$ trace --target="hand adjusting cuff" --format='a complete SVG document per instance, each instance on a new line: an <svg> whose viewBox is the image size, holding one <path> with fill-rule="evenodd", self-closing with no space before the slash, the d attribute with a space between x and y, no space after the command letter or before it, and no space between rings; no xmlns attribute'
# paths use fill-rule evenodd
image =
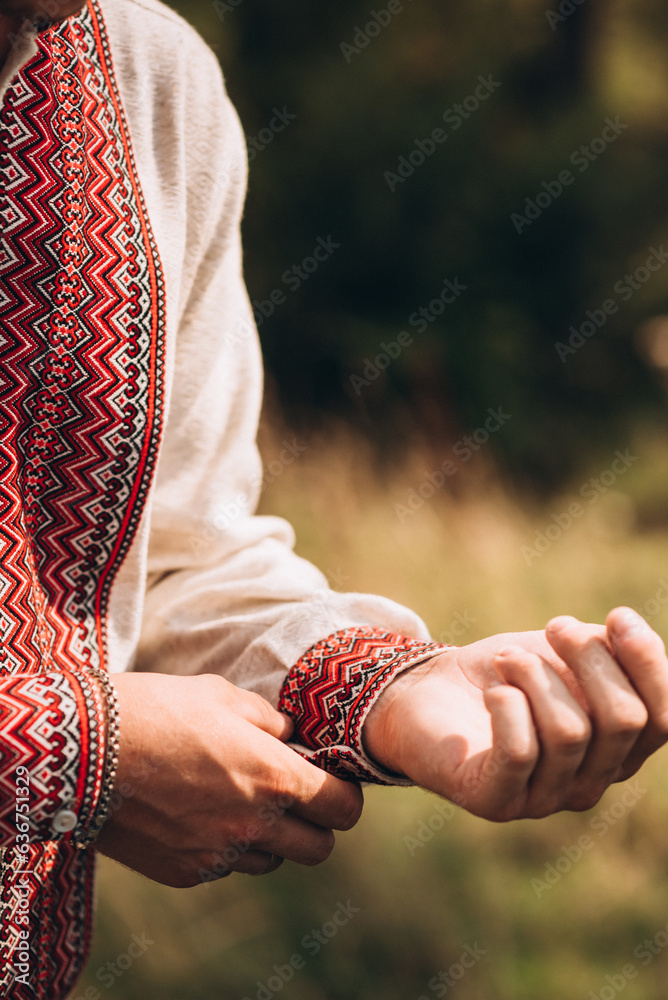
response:
<svg viewBox="0 0 668 1000"><path fill-rule="evenodd" d="M278 708L294 720L296 743L289 745L312 763L339 777L389 785L414 785L413 780L383 769L366 754L362 741L362 727L371 707L390 682L406 670L452 647L438 642L426 642L369 626L358 626L339 631L311 647L290 671L281 690Z"/></svg>

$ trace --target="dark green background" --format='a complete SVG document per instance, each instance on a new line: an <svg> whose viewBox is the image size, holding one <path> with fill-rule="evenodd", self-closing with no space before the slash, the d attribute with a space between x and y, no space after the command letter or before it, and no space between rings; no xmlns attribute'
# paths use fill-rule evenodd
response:
<svg viewBox="0 0 668 1000"><path fill-rule="evenodd" d="M661 381L639 350L636 332L643 319L666 310L668 268L659 272L564 364L553 346L610 297L615 282L640 265L667 234L668 102L659 71L666 62L668 20L660 0L614 3L586 0L561 22L547 16L544 2L410 0L359 53L341 50L385 3L243 0L238 6L183 0L175 4L217 50L247 135L257 136L279 108L297 117L253 158L244 228L247 282L252 299L265 301L274 288L286 289L280 275L312 252L317 237L331 235L342 247L260 325L267 366L293 421L306 427L334 413L364 429L387 459L419 435L445 453L462 433L481 424L488 407L503 406L515 418L490 446L499 463L519 483L542 492L561 485L636 427L662 423L665 398ZM356 394L350 378L406 327L409 315L439 293L445 278L458 278L468 289L374 381ZM383 176L437 127L444 127L449 137L393 194ZM510 218L566 168L576 180L520 235ZM480 74L503 84L457 131L443 122L443 112L475 91ZM574 151L601 135L607 116L629 126L583 173L569 161Z"/></svg>

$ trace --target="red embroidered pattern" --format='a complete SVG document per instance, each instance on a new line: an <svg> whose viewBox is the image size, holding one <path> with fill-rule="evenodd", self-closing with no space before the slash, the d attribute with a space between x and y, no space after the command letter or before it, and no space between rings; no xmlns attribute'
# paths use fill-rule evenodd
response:
<svg viewBox="0 0 668 1000"><path fill-rule="evenodd" d="M93 782L87 774L86 759L80 752L81 745L92 747L93 760L97 749L96 733L90 734L81 728L88 722L80 707L85 698L81 679L68 672L59 673L0 676L0 731L2 735L2 784L6 786L15 778L11 794L3 795L3 808L0 814L0 843L11 844L16 837L15 810L17 768L22 769L17 773L28 776L25 782L19 782L29 794L29 812L25 818L30 827L29 836L31 840L46 840L54 836L51 827L53 816L65 805L77 809L81 825L85 826L92 817L95 796L88 793ZM101 708L98 689L91 684L90 695L96 706ZM28 839L27 835L20 838L23 843Z"/></svg>
<svg viewBox="0 0 668 1000"><path fill-rule="evenodd" d="M374 702L385 686L400 673L450 647L440 643L427 643L377 628L355 627L339 631L311 647L288 674L280 693L279 710L289 715L295 723L295 733L301 746L296 746L311 762L342 778L354 778L381 784L412 785L410 779L389 773L374 763L364 752L361 735L364 721Z"/></svg>
<svg viewBox="0 0 668 1000"><path fill-rule="evenodd" d="M41 831L56 809L76 801L80 816L90 813L98 797L103 763L94 745L90 756L86 713L80 689L57 678L70 667L106 666L106 612L111 585L136 532L157 457L162 417L164 294L161 266L146 212L112 66L106 32L97 0L90 0L86 11L53 27L37 39L38 52L15 78L0 109L0 273L0 703L5 702L8 752L0 763L0 832L6 845L15 801L14 763L32 756L31 827ZM67 833L61 842L31 846L31 874L20 874L25 860L14 848L5 853L0 908L0 994L21 1000L62 997L72 986L83 963L89 929L92 853L75 851ZM30 914L30 971L27 982L18 976L12 955L19 938L18 914L25 896ZM28 675L50 671L41 688L30 685ZM40 756L46 747L51 757L47 766Z"/></svg>

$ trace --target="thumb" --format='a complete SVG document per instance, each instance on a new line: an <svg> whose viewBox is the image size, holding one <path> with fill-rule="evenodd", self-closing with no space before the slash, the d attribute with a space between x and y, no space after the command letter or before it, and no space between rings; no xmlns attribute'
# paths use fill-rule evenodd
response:
<svg viewBox="0 0 668 1000"><path fill-rule="evenodd" d="M294 725L290 717L274 709L268 701L257 693L239 690L238 713L249 722L268 734L283 742L287 742L292 736L294 732Z"/></svg>

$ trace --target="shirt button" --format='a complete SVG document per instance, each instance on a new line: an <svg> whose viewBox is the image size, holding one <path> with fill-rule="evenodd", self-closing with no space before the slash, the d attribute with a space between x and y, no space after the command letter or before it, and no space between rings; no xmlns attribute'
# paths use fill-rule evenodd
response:
<svg viewBox="0 0 668 1000"><path fill-rule="evenodd" d="M72 810L64 809L57 813L53 820L52 825L54 832L59 833L66 833L71 831L77 826L78 817Z"/></svg>

